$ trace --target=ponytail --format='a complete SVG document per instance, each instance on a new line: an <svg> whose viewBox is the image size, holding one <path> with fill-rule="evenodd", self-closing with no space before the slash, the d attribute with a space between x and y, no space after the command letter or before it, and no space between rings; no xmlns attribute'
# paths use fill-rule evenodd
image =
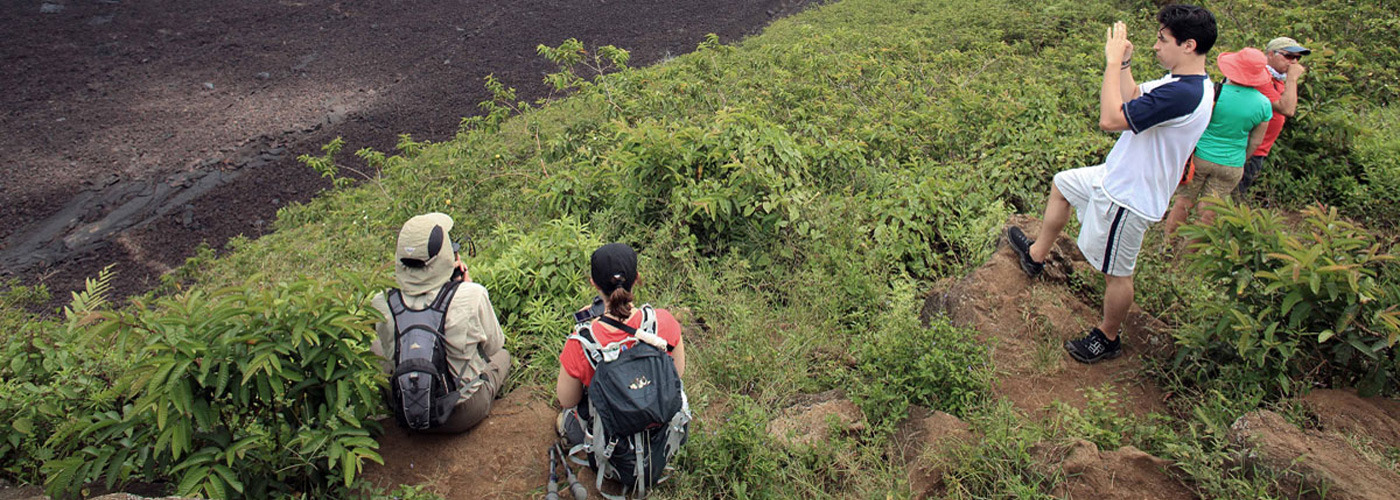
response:
<svg viewBox="0 0 1400 500"><path fill-rule="evenodd" d="M608 313L618 319L625 320L631 315L632 311L631 303L633 302L634 298L631 292L623 287L619 286L610 293L606 300Z"/></svg>

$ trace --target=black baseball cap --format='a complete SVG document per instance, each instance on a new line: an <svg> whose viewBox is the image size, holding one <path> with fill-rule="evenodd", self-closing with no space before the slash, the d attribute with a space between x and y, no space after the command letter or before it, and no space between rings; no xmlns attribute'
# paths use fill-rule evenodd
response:
<svg viewBox="0 0 1400 500"><path fill-rule="evenodd" d="M620 287L630 292L637 279L637 253L628 245L624 243L609 243L595 250L591 257L591 278L604 295L608 295Z"/></svg>

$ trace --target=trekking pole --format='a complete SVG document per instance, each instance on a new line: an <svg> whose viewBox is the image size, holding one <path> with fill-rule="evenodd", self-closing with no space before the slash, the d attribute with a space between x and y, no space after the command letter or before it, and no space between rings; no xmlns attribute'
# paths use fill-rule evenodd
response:
<svg viewBox="0 0 1400 500"><path fill-rule="evenodd" d="M547 484L547 493L544 500L561 500L558 494L558 476L556 470L557 455L555 447L551 447L549 451L549 480Z"/></svg>
<svg viewBox="0 0 1400 500"><path fill-rule="evenodd" d="M578 481L571 467L569 466L567 458L564 454L556 442L554 450L557 454L561 456L561 462L565 470L569 488L573 496L574 500L587 500L588 496L587 488Z"/></svg>

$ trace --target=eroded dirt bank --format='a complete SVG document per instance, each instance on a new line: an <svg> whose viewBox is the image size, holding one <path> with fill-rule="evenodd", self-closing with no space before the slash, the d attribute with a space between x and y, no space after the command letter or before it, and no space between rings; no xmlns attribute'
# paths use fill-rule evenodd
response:
<svg viewBox="0 0 1400 500"><path fill-rule="evenodd" d="M528 100L544 95L541 73L553 69L534 52L539 43L555 45L573 36L589 46L612 44L631 50L635 66L691 51L706 33L717 33L726 44L756 32L772 20L810 5L808 0L698 0L680 3L633 0L452 0L435 2L404 0L278 0L245 2L121 0L25 0L0 4L0 65L0 153L0 278L19 275L27 283L45 282L61 298L109 263L116 263L116 292L123 296L149 289L160 274L181 263L201 241L218 248L232 236L265 233L280 206L309 199L327 185L294 158L343 135L350 150L366 146L389 151L401 132L426 140L446 140L487 95L481 79L492 72Z"/></svg>

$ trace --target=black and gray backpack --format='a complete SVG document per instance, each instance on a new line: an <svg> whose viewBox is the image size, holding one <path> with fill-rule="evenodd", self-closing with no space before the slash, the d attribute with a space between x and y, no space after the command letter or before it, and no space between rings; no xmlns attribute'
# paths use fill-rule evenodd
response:
<svg viewBox="0 0 1400 500"><path fill-rule="evenodd" d="M655 311L648 305L643 305L641 328L635 329L606 315L599 320L628 334L627 338L604 345L595 341L588 323L579 323L569 338L579 341L590 364L595 371L587 390L587 420L584 442L570 450L570 455L585 453L587 460L573 459L598 471L596 484L601 494L604 479L614 479L624 486L624 493L643 499L653 486L664 478L667 464L685 441L691 415L681 379L668 352L671 347L658 340ZM620 497L603 493L606 498L615 499ZM652 344L666 345L664 350Z"/></svg>
<svg viewBox="0 0 1400 500"><path fill-rule="evenodd" d="M419 431L430 429L446 423L460 397L458 376L448 362L444 332L446 311L461 281L452 280L443 286L435 300L427 309L417 310L406 307L399 289L391 289L385 295L395 323L395 368L390 380L390 405L400 424L406 428Z"/></svg>

